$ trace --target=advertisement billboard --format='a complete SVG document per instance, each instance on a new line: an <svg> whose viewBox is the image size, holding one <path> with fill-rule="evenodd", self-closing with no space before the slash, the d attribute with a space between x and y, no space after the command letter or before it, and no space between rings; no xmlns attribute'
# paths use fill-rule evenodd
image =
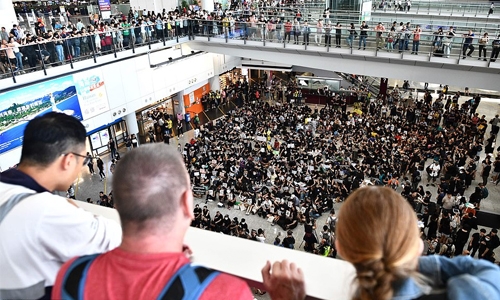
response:
<svg viewBox="0 0 500 300"><path fill-rule="evenodd" d="M109 104L101 70L91 70L89 71L81 72L73 75L73 80L75 84L82 113L83 119L88 119L98 115L109 110Z"/></svg>
<svg viewBox="0 0 500 300"><path fill-rule="evenodd" d="M22 145L24 130L28 122L35 117L40 116L53 111L65 113L74 117L81 121L95 116L110 109L102 74L99 70L92 70L74 75L66 76L0 94L0 153L6 152Z"/></svg>

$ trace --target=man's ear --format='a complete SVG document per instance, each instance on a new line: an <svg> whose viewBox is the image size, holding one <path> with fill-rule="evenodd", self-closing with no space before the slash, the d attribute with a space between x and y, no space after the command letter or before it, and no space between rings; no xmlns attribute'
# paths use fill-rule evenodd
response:
<svg viewBox="0 0 500 300"><path fill-rule="evenodd" d="M70 154L65 155L61 155L61 157L56 160L56 161L58 165L61 170L65 171L71 168L73 163L76 163L76 160L74 155L70 153Z"/></svg>
<svg viewBox="0 0 500 300"><path fill-rule="evenodd" d="M181 205L182 212L185 217L190 219L194 219L193 206L193 198L192 193L190 189L186 189L181 195L180 205Z"/></svg>

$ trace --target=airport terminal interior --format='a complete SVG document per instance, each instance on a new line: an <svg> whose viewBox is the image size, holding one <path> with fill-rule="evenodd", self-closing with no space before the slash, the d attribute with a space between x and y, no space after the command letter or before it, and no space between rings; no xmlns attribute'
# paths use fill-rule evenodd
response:
<svg viewBox="0 0 500 300"><path fill-rule="evenodd" d="M480 259L470 242L473 235L484 228L487 234L500 227L500 145L496 143L500 126L500 20L500 2L424 0L402 1L368 0L166 1L115 0L100 1L4 1L0 5L0 171L17 167L26 121L50 111L59 111L80 119L87 129L87 153L91 158L69 190L57 194L99 206L113 208L112 178L115 167L133 149L149 143L165 143L177 148L189 172L196 208L192 227L224 234L228 244L239 238L304 252L327 259L338 259L334 241L336 216L350 193L365 186L389 186L408 200L417 215L424 246L423 255L437 254L450 257L470 254ZM500 242L486 259L496 264L500 263ZM252 289L255 299L271 299L261 287Z"/></svg>

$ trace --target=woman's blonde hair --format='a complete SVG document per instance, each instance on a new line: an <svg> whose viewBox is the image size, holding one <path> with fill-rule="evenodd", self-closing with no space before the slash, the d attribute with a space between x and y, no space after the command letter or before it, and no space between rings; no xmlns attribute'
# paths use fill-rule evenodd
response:
<svg viewBox="0 0 500 300"><path fill-rule="evenodd" d="M336 228L336 234L341 256L354 265L357 271L358 291L353 299L360 300L380 300L391 299L393 295L393 283L398 280L416 275L417 258L421 253L421 242L417 225L417 217L411 206L405 199L390 188L382 187L363 187L351 194L341 208Z"/></svg>

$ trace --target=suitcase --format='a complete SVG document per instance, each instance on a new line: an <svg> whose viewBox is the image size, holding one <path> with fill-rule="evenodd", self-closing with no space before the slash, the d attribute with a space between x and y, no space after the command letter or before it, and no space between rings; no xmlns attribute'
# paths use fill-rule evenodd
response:
<svg viewBox="0 0 500 300"><path fill-rule="evenodd" d="M444 55L444 50L442 49L438 49L434 51L434 56L437 57L443 57Z"/></svg>

